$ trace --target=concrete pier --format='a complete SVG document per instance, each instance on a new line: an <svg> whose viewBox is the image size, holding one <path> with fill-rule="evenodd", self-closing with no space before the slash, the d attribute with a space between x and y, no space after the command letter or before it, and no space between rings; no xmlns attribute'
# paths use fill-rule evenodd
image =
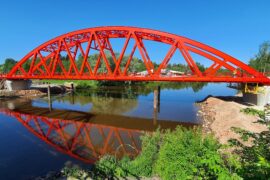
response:
<svg viewBox="0 0 270 180"><path fill-rule="evenodd" d="M153 119L154 125L156 124L158 117L158 112L160 112L160 88L158 85L157 89L154 90L154 94L153 107L154 108L153 113Z"/></svg>
<svg viewBox="0 0 270 180"><path fill-rule="evenodd" d="M31 80L6 80L5 82L6 88L9 90L7 91L20 90L26 90L30 89L32 82Z"/></svg>
<svg viewBox="0 0 270 180"><path fill-rule="evenodd" d="M74 85L75 84L71 83L71 93L74 94Z"/></svg>
<svg viewBox="0 0 270 180"><path fill-rule="evenodd" d="M160 102L160 87L158 86L154 91L154 100L153 105L154 109L158 109L158 113L160 109L159 110Z"/></svg>
<svg viewBox="0 0 270 180"><path fill-rule="evenodd" d="M73 91L71 94L71 104L75 105L73 104L75 104L75 97Z"/></svg>
<svg viewBox="0 0 270 180"><path fill-rule="evenodd" d="M159 102L158 101L158 90L154 90L154 98L153 105L154 109L157 109L158 107Z"/></svg>
<svg viewBox="0 0 270 180"><path fill-rule="evenodd" d="M268 86L264 86L263 89L263 91L255 93L243 92L243 101L247 103L253 104L259 106L264 106L269 103L270 103L270 87Z"/></svg>
<svg viewBox="0 0 270 180"><path fill-rule="evenodd" d="M48 102L49 110L52 111L52 107L51 94L51 88L49 84L47 88Z"/></svg>

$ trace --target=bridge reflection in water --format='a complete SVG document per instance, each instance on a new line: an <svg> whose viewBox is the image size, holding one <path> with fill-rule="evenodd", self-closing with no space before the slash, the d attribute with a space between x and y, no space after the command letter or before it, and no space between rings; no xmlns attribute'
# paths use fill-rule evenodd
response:
<svg viewBox="0 0 270 180"><path fill-rule="evenodd" d="M149 132L153 131L158 127L165 129L169 128L172 129L179 125L191 126L194 124L176 122L163 120L154 120L143 118L137 118L118 115L90 114L91 113L68 110L54 109L50 110L47 108L35 107L30 103L24 103L24 104L11 108L2 108L0 112L15 118L34 135L59 151L86 163L92 163L99 159L102 155L109 154L119 157L126 155L132 157L136 156L140 151L141 144L140 141L140 135L144 132Z"/></svg>

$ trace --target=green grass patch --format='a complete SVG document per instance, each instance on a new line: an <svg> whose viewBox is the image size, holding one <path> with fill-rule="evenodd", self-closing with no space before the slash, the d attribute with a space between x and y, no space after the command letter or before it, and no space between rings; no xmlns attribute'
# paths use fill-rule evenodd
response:
<svg viewBox="0 0 270 180"><path fill-rule="evenodd" d="M248 141L249 138L252 137L253 133L242 129L237 127L232 127L231 130L240 135L241 139L244 141Z"/></svg>
<svg viewBox="0 0 270 180"><path fill-rule="evenodd" d="M264 111L255 109L253 108L246 108L242 109L239 111L249 115L257 115L262 118L263 116L264 118L264 113L265 115Z"/></svg>

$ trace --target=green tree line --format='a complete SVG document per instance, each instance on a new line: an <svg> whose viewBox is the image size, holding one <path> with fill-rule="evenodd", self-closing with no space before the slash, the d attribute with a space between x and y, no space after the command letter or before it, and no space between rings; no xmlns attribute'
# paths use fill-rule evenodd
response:
<svg viewBox="0 0 270 180"><path fill-rule="evenodd" d="M0 73L8 73L14 66L17 62L17 61L11 58L7 58L2 66L1 64L0 67Z"/></svg>
<svg viewBox="0 0 270 180"><path fill-rule="evenodd" d="M133 57L131 61L127 71L132 73L146 71L146 67L144 61L136 57ZM3 73L8 73L14 66L17 62L17 61L11 58L7 58L4 64L0 66L0 72ZM187 73L191 72L189 67L188 66L188 65L174 63L172 64L168 64L167 69L172 70L179 71ZM91 68L93 72L96 65L99 54L94 54L89 56L88 57L88 61L91 67ZM68 71L71 63L69 58L67 54L65 57L60 55L60 59L62 63L65 70ZM105 73L107 72L107 68L104 60L101 57L99 68L98 66L97 73ZM114 70L116 65L112 56L107 53L106 58L110 67L112 71ZM83 63L84 58L80 53L76 59L75 63L79 71ZM123 58L120 65L121 70L123 71L129 59L129 56L123 56ZM32 59L27 60L23 65L23 69L27 72L29 71L32 61ZM205 71L205 68L202 64L198 63L196 63L198 67L201 71ZM57 74L62 72L60 65L57 65L56 70ZM159 66L160 65L153 61L153 65L156 70ZM34 64L38 64L41 60L38 56ZM117 60L121 54L117 53L115 55ZM41 70L45 71L45 67L41 66ZM88 68L84 68L84 72L88 72ZM47 65L49 65L50 61L51 60L47 60Z"/></svg>
<svg viewBox="0 0 270 180"><path fill-rule="evenodd" d="M269 67L270 61L270 41L265 41L267 42L262 43L259 48L259 51L254 57L250 59L249 64L252 67L261 72L270 72L270 65Z"/></svg>

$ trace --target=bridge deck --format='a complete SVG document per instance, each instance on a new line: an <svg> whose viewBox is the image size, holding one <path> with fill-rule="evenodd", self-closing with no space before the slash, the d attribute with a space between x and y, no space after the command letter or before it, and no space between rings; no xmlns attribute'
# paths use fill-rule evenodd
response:
<svg viewBox="0 0 270 180"><path fill-rule="evenodd" d="M203 76L190 75L168 76L153 75L145 76L141 76L131 75L127 76L115 75L117 76L101 75L92 76L86 75L55 75L51 76L29 75L28 76L22 75L11 76L5 75L1 74L3 75L0 75L0 79L30 79L51 80L49 79L58 80L98 80L119 81L159 81L180 82L225 82L246 83L253 83L270 84L270 78L264 77L250 77L246 76L240 77L235 77L223 75L213 77Z"/></svg>

